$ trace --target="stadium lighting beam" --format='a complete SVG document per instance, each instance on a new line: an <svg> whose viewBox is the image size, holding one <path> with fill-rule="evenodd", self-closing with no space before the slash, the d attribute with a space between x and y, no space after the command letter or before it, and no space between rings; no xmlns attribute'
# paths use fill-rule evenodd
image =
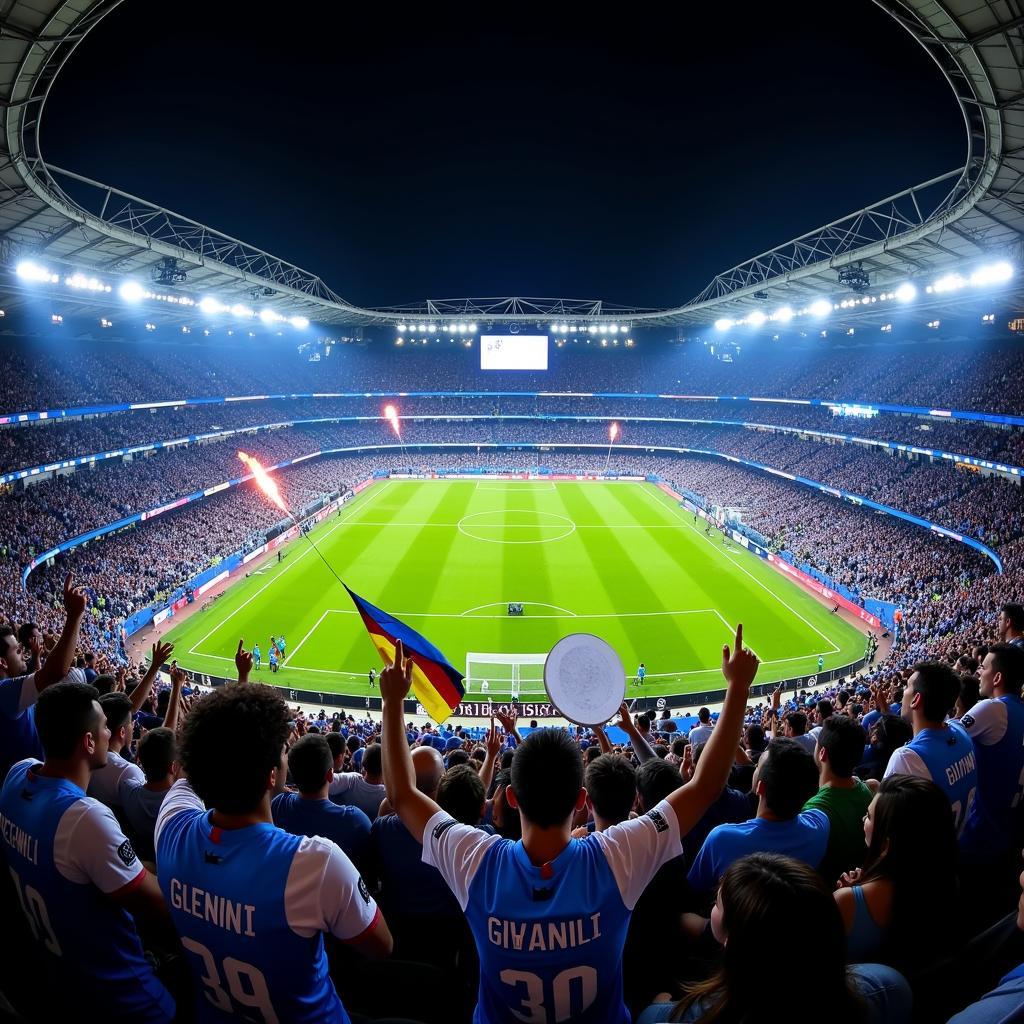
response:
<svg viewBox="0 0 1024 1024"><path fill-rule="evenodd" d="M747 315L747 323L752 326L759 327L765 323L767 319L766 315L761 310L756 310Z"/></svg>
<svg viewBox="0 0 1024 1024"><path fill-rule="evenodd" d="M826 299L821 298L814 301L809 308L809 312L816 317L824 317L830 314L833 310L833 304Z"/></svg>
<svg viewBox="0 0 1024 1024"><path fill-rule="evenodd" d="M973 272L970 277L970 283L974 286L986 286L1007 282L1014 274L1013 268L1006 260L995 264L984 266Z"/></svg>
<svg viewBox="0 0 1024 1024"><path fill-rule="evenodd" d="M202 299L199 304L199 309L206 314L214 314L223 312L226 308L220 301L212 297L208 296Z"/></svg>
<svg viewBox="0 0 1024 1024"><path fill-rule="evenodd" d="M31 260L22 260L16 266L16 275L24 280L36 283L58 283L60 277L48 269Z"/></svg>
<svg viewBox="0 0 1024 1024"><path fill-rule="evenodd" d="M787 323L792 320L795 315L793 309L789 306L784 306L775 311L771 318L771 319L778 322Z"/></svg>
<svg viewBox="0 0 1024 1024"><path fill-rule="evenodd" d="M118 291L121 298L125 301L131 303L136 303L141 301L146 295L146 291L141 284L136 281L129 279L122 283Z"/></svg>
<svg viewBox="0 0 1024 1024"><path fill-rule="evenodd" d="M906 303L911 301L917 296L917 288L911 282L905 282L898 287L895 291L895 296L898 301Z"/></svg>
<svg viewBox="0 0 1024 1024"><path fill-rule="evenodd" d="M309 326L310 321L305 316L297 315L289 318L288 322L296 329L303 330Z"/></svg>
<svg viewBox="0 0 1024 1024"><path fill-rule="evenodd" d="M728 318L721 318L715 321L714 326L716 330L724 332L728 330L734 325L734 321Z"/></svg>

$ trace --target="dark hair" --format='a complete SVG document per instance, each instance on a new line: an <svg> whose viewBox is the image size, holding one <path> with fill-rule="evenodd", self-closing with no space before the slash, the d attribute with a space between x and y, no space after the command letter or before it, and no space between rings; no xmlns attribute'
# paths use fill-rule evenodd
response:
<svg viewBox="0 0 1024 1024"><path fill-rule="evenodd" d="M702 723L707 724L711 718L711 713L709 709L703 706L698 712L698 720Z"/></svg>
<svg viewBox="0 0 1024 1024"><path fill-rule="evenodd" d="M477 771L467 764L460 764L448 769L441 777L437 791L436 799L439 806L459 822L475 827L479 824L485 797L484 786Z"/></svg>
<svg viewBox="0 0 1024 1024"><path fill-rule="evenodd" d="M121 692L108 692L99 696L98 701L104 713L107 726L113 734L129 721L132 714L132 702L126 694Z"/></svg>
<svg viewBox="0 0 1024 1024"><path fill-rule="evenodd" d="M768 744L767 753L760 765L759 778L764 787L765 804L772 813L783 819L790 819L796 816L810 797L818 790L818 773L813 756L796 739L776 738Z"/></svg>
<svg viewBox="0 0 1024 1024"><path fill-rule="evenodd" d="M766 747L766 735L763 727L757 724L750 724L745 727L744 732L744 738L750 750L760 754Z"/></svg>
<svg viewBox="0 0 1024 1024"><path fill-rule="evenodd" d="M1024 679L1024 649L1016 645L1005 643L998 643L989 648L987 655L993 656L993 667L995 671L1001 673L1004 679L1004 687L1010 692L1020 695Z"/></svg>
<svg viewBox="0 0 1024 1024"><path fill-rule="evenodd" d="M290 713L288 707L272 688L260 685L233 683L218 688L198 702L185 720L180 751L181 761L191 786L208 807L230 814L249 813L259 805L265 794L270 771L279 767L284 744L288 740Z"/></svg>
<svg viewBox="0 0 1024 1024"><path fill-rule="evenodd" d="M631 763L621 755L603 754L588 764L585 774L585 785L596 815L616 825L626 820L634 804L637 792L637 774Z"/></svg>
<svg viewBox="0 0 1024 1024"><path fill-rule="evenodd" d="M833 705L831 701L827 699L819 699L816 703L815 707L820 719L823 721L833 714Z"/></svg>
<svg viewBox="0 0 1024 1024"><path fill-rule="evenodd" d="M850 699L850 692L844 689L840 689L836 695L836 702L840 708L844 708Z"/></svg>
<svg viewBox="0 0 1024 1024"><path fill-rule="evenodd" d="M833 773L842 778L850 778L863 757L866 739L863 727L853 719L844 715L832 715L826 719L817 738L818 745L827 752L829 766Z"/></svg>
<svg viewBox="0 0 1024 1024"><path fill-rule="evenodd" d="M968 712L980 701L980 681L977 676L965 674L959 674L960 688L957 703L964 714Z"/></svg>
<svg viewBox="0 0 1024 1024"><path fill-rule="evenodd" d="M740 858L727 869L721 880L722 926L729 938L721 953L721 966L708 980L684 987L684 997L673 1011L670 1020L684 1020L695 1003L710 1004L699 1018L702 1024L727 1022L736 1024L764 1017L764 993L778 987L778 960L765 948L766 940L777 949L803 948L809 934L814 936L814 969L801 974L800 1004L818 1013L826 1006L830 1021L846 1024L864 1020L864 1006L847 976L845 931L837 904L819 875L805 864L787 856L759 853ZM810 1014L798 1014L792 1019L807 1019Z"/></svg>
<svg viewBox="0 0 1024 1024"><path fill-rule="evenodd" d="M790 726L795 736L803 735L806 731L807 723L807 716L803 712L797 711L791 711L785 715L784 719Z"/></svg>
<svg viewBox="0 0 1024 1024"><path fill-rule="evenodd" d="M961 673L970 674L976 673L979 667L979 662L972 655L964 654L957 658L954 665Z"/></svg>
<svg viewBox="0 0 1024 1024"><path fill-rule="evenodd" d="M94 705L98 695L94 687L87 684L72 682L62 682L46 688L39 694L35 706L35 725L46 759L62 759L70 757L74 753L84 734L91 732L99 726Z"/></svg>
<svg viewBox="0 0 1024 1024"><path fill-rule="evenodd" d="M689 742L684 738L678 738L673 741L671 750L674 755L681 757L685 754L685 749Z"/></svg>
<svg viewBox="0 0 1024 1024"><path fill-rule="evenodd" d="M325 734L325 739L331 752L332 758L332 762L339 756L343 754L345 750L344 738L337 732L333 731Z"/></svg>
<svg viewBox="0 0 1024 1024"><path fill-rule="evenodd" d="M381 747L379 743L371 743L364 751L361 763L361 768L369 775L380 776L382 771L382 760Z"/></svg>
<svg viewBox="0 0 1024 1024"><path fill-rule="evenodd" d="M97 676L93 681L92 685L96 688L98 693L102 696L113 692L116 685L116 680L114 676L108 673L104 673Z"/></svg>
<svg viewBox="0 0 1024 1024"><path fill-rule="evenodd" d="M16 634L19 642L26 647L31 639L33 632L39 627L33 622L29 621L24 623L19 626Z"/></svg>
<svg viewBox="0 0 1024 1024"><path fill-rule="evenodd" d="M350 734L346 741L346 745L349 751L354 754L362 745L360 738L354 734Z"/></svg>
<svg viewBox="0 0 1024 1024"><path fill-rule="evenodd" d="M590 745L584 752L584 761L585 765L589 765L603 755L601 749L598 745Z"/></svg>
<svg viewBox="0 0 1024 1024"><path fill-rule="evenodd" d="M137 753L138 762L145 775L147 783L154 783L164 779L169 772L177 755L175 734L173 730L165 727L158 727L148 732L139 742Z"/></svg>
<svg viewBox="0 0 1024 1024"><path fill-rule="evenodd" d="M951 806L945 793L931 780L905 775L892 775L881 781L874 804L872 834L864 862L861 883L884 878L893 884L893 910L891 924L886 937L887 957L897 959L894 965L906 969L908 959L922 964L929 951L935 951L955 920L950 911L957 904L957 839Z"/></svg>
<svg viewBox="0 0 1024 1024"><path fill-rule="evenodd" d="M1024 605L1017 603L1009 603L1002 605L1001 610L1004 616L1015 630L1020 630L1024 629Z"/></svg>
<svg viewBox="0 0 1024 1024"><path fill-rule="evenodd" d="M670 794L684 784L677 767L669 764L665 761L652 759L642 763L636 773L636 786L644 810L649 811Z"/></svg>
<svg viewBox="0 0 1024 1024"><path fill-rule="evenodd" d="M917 679L914 685L914 693L921 696L921 712L926 720L932 722L942 722L953 707L960 692L959 677L949 665L933 661L920 663L912 667Z"/></svg>
<svg viewBox="0 0 1024 1024"><path fill-rule="evenodd" d="M467 765L470 759L468 754L464 749L456 748L447 755L446 762L446 768L452 768Z"/></svg>
<svg viewBox="0 0 1024 1024"><path fill-rule="evenodd" d="M21 642L18 637L18 635L13 627L9 625L0 626L0 657L6 657L8 648L9 639L15 647Z"/></svg>
<svg viewBox="0 0 1024 1024"><path fill-rule="evenodd" d="M515 753L514 747L511 749L507 749L502 753L500 761L500 770L510 771Z"/></svg>
<svg viewBox="0 0 1024 1024"><path fill-rule="evenodd" d="M870 731L870 741L884 767L895 750L904 745L912 739L913 731L909 723L900 716L892 713L885 713L875 722Z"/></svg>
<svg viewBox="0 0 1024 1024"><path fill-rule="evenodd" d="M545 828L563 823L571 816L582 787L583 769L579 749L563 729L545 728L531 732L517 748L511 769L511 784L523 815L538 827Z"/></svg>
<svg viewBox="0 0 1024 1024"><path fill-rule="evenodd" d="M321 734L309 734L298 740L288 752L288 767L291 778L300 793L307 795L315 793L323 786L328 773L332 771L334 759L329 745L325 736Z"/></svg>

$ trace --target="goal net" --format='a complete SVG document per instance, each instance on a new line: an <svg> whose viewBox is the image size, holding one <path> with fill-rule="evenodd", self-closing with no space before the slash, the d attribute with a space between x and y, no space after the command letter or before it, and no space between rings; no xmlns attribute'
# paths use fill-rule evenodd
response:
<svg viewBox="0 0 1024 1024"><path fill-rule="evenodd" d="M466 676L465 683L467 696L473 694L473 699L484 700L496 695L518 698L521 694L544 695L543 669L548 653L532 654L471 653L466 656Z"/></svg>

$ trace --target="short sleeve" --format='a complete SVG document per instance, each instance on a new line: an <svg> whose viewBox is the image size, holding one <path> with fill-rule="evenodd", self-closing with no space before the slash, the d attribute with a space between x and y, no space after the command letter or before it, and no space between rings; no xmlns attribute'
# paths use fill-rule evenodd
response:
<svg viewBox="0 0 1024 1024"><path fill-rule="evenodd" d="M182 812L205 813L206 809L202 801L192 789L187 780L179 779L172 786L163 800L158 814L154 832L154 845L158 845L162 831L171 818Z"/></svg>
<svg viewBox="0 0 1024 1024"><path fill-rule="evenodd" d="M688 881L692 888L701 892L708 892L716 886L719 880L718 875L716 849L716 842L724 826L719 826L711 830L705 839L692 864L688 876Z"/></svg>
<svg viewBox="0 0 1024 1024"><path fill-rule="evenodd" d="M423 835L423 862L436 868L440 873L456 897L461 908L465 911L469 898L469 889L485 855L492 845L501 841L498 835L489 835L474 827L457 822L444 811L438 811L427 823Z"/></svg>
<svg viewBox="0 0 1024 1024"><path fill-rule="evenodd" d="M891 756L883 777L899 774L914 776L931 780L931 774L927 766L917 753L905 746L896 749Z"/></svg>
<svg viewBox="0 0 1024 1024"><path fill-rule="evenodd" d="M1000 700L989 699L981 701L962 717L960 724L974 742L986 746L995 745L1005 736L1008 725L1008 715L1006 705Z"/></svg>
<svg viewBox="0 0 1024 1024"><path fill-rule="evenodd" d="M335 773L333 779L328 788L328 795L333 796L346 793L355 787L357 781L362 776L358 773L347 772L349 773Z"/></svg>
<svg viewBox="0 0 1024 1024"><path fill-rule="evenodd" d="M683 854L677 816L668 801L662 801L647 813L594 834L611 868L625 906L632 910L646 886L664 863Z"/></svg>
<svg viewBox="0 0 1024 1024"><path fill-rule="evenodd" d="M12 719L17 718L26 710L34 704L38 696L34 674L0 680L0 713Z"/></svg>
<svg viewBox="0 0 1024 1024"><path fill-rule="evenodd" d="M141 881L146 872L109 808L96 800L86 797L73 804L61 818L54 839L54 864L61 875L70 881L80 884L91 883L107 895L116 892Z"/></svg>
<svg viewBox="0 0 1024 1024"><path fill-rule="evenodd" d="M289 927L299 935L310 937L318 932L327 932L345 941L356 939L375 924L379 910L365 883L352 863L340 848L326 839L315 837L302 839L292 861L285 887L285 909Z"/></svg>

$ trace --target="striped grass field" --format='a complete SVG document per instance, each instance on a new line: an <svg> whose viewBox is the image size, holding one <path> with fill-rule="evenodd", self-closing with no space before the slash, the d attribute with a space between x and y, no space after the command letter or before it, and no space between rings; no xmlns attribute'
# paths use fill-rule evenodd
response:
<svg viewBox="0 0 1024 1024"><path fill-rule="evenodd" d="M465 671L467 652L542 654L567 633L590 632L605 638L618 652L630 677L642 661L648 672L643 694L680 693L718 687L722 643L730 642L737 622L743 621L746 641L762 660L759 682L814 673L821 655L827 670L856 660L864 652L864 635L752 554L731 544L728 549L655 485L623 482L551 482L484 479L477 481L383 481L369 488L314 530L316 545L353 590L425 635L457 667ZM240 637L249 648L258 640L264 657L259 679L301 689L368 694L367 670L381 663L347 596L303 538L285 546L283 562L271 561L171 632L176 656L185 667L211 675L232 676L232 655ZM287 639L285 664L272 678L267 661L271 633ZM489 695L508 693L508 666L489 670ZM522 618L506 614L511 600L525 605ZM540 668L523 668L523 679L539 679ZM474 673L469 694L479 696L479 673ZM539 687L524 682L523 693L535 693Z"/></svg>

